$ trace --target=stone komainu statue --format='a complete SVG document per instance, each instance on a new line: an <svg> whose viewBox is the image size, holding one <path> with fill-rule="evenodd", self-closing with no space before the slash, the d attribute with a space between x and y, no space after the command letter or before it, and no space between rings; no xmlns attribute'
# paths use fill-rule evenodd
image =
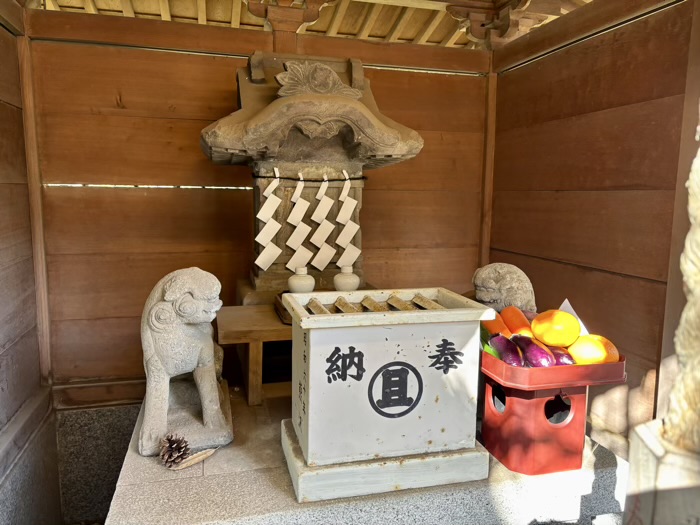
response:
<svg viewBox="0 0 700 525"><path fill-rule="evenodd" d="M160 441L167 433L167 418L171 377L194 371L194 378L201 401L204 426L212 429L225 427L226 421L221 409L215 367L215 347L212 322L222 305L219 296L221 285L215 276L198 268L193 267L172 272L161 279L152 290L145 304L141 322L141 335L147 384L144 405L144 415L139 437L139 454L146 456L158 454Z"/></svg>
<svg viewBox="0 0 700 525"><path fill-rule="evenodd" d="M507 306L514 305L524 311L536 312L535 296L531 282L525 273L516 266L505 263L492 263L476 270L473 277L473 283L475 287L477 301L500 312Z"/></svg>

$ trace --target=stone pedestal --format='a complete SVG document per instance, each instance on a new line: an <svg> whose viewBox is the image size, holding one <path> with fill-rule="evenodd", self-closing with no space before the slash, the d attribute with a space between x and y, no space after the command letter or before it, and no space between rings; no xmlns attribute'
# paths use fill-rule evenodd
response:
<svg viewBox="0 0 700 525"><path fill-rule="evenodd" d="M630 479L624 519L624 525L700 525L700 455L677 449L660 437L662 424L659 419L634 428L630 442Z"/></svg>
<svg viewBox="0 0 700 525"><path fill-rule="evenodd" d="M298 504L281 445L280 421L290 417L291 401L288 388L285 397L266 397L260 406L248 407L242 392L231 392L236 439L203 462L181 471L171 471L160 465L157 458L139 456L136 448L137 432L130 444L113 498L106 524L111 525L307 525L318 524L351 525L405 525L409 523L437 525L533 525L539 523L563 522L590 525L592 517L620 512L627 483L627 463L596 443L587 439L582 470L535 476L527 476L511 472L494 459L490 460L488 478L479 481L389 492L383 494ZM613 518L593 522L607 525L616 523Z"/></svg>

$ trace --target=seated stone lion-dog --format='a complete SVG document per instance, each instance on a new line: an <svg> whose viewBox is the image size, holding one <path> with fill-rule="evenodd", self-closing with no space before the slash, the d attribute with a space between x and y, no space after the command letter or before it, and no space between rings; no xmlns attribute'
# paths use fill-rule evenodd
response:
<svg viewBox="0 0 700 525"><path fill-rule="evenodd" d="M208 429L224 429L227 423L221 408L215 366L215 344L213 340L213 328L211 324L222 305L219 295L222 286L215 276L196 267L171 272L160 280L153 289L146 302L141 321L141 336L146 377L146 390L143 421L139 436L139 453L144 456L156 455L159 451L160 441L168 432L167 421L171 378L192 371L201 401L204 426Z"/></svg>

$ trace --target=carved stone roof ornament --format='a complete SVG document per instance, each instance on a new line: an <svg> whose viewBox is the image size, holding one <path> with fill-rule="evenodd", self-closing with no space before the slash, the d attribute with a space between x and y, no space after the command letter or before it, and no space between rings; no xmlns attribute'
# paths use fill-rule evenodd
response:
<svg viewBox="0 0 700 525"><path fill-rule="evenodd" d="M277 293L286 290L288 277L299 268L308 266L319 288L332 288L334 276L342 266L351 266L363 285L360 216L365 169L381 167L412 158L420 152L424 142L416 132L391 120L379 112L359 61L342 59L315 59L293 55L255 53L249 60L248 68L239 70L237 76L241 109L213 123L202 131L200 144L207 156L218 164L250 164L254 171L254 210L255 214L254 263L251 274L252 289L248 290L245 283L238 284L242 304L258 304L271 301Z"/></svg>
<svg viewBox="0 0 700 525"><path fill-rule="evenodd" d="M203 130L201 144L206 155L218 164L238 164L286 158L301 146L297 131L309 139L330 139L339 135L347 160L358 163L366 169L380 167L412 158L421 150L423 142L418 133L390 120L379 112L367 82L364 78L360 61L330 60L286 60L283 56L255 53L250 59L250 72L239 71L238 80L242 109L217 121ZM316 150L323 154L323 145L317 144Z"/></svg>

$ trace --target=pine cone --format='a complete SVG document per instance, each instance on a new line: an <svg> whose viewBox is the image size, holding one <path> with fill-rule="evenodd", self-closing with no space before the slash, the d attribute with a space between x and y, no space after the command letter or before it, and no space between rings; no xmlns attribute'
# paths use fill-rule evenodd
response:
<svg viewBox="0 0 700 525"><path fill-rule="evenodd" d="M185 459L190 456L190 451L187 440L175 434L169 434L160 441L160 458L163 464L168 468L172 468L176 466Z"/></svg>

